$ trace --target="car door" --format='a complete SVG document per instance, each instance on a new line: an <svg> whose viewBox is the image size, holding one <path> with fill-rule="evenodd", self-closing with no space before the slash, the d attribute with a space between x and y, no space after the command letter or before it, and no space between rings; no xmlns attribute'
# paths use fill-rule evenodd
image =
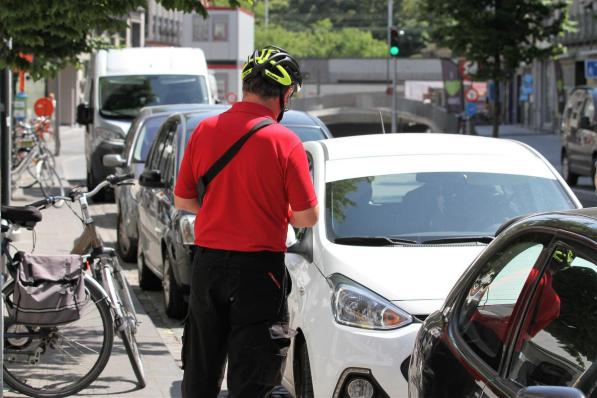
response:
<svg viewBox="0 0 597 398"><path fill-rule="evenodd" d="M425 395L452 397L481 397L488 384L499 378L499 373L509 337L516 329L516 316L520 311L520 305L528 300L529 278L537 272L538 268L547 254L547 249L552 238L552 234L537 232L529 232L512 238L489 251L479 260L482 264L474 276L467 283L455 305L455 310L451 316L447 339L439 339L435 346L426 356L426 364L429 368L424 373L432 376L425 384ZM497 396L507 396L498 390Z"/></svg>
<svg viewBox="0 0 597 398"><path fill-rule="evenodd" d="M578 136L581 144L580 147L579 159L583 170L583 174L593 176L594 164L596 159L594 155L597 147L597 137L595 115L595 103L592 95L588 91L580 116L578 130Z"/></svg>
<svg viewBox="0 0 597 398"><path fill-rule="evenodd" d="M147 265L155 272L159 272L159 264L161 263L160 240L161 240L160 229L157 224L158 210L156 194L162 189L158 188L143 187L139 196L139 222L143 237L142 242L144 257ZM166 122L160 129L150 151L149 157L144 170L160 170L160 165L163 160L164 150L168 136L170 123Z"/></svg>
<svg viewBox="0 0 597 398"><path fill-rule="evenodd" d="M163 273L163 253L161 241L167 241L166 236L170 232L172 224L172 217L175 210L173 199L173 191L175 182L174 175L175 160L176 156L174 139L180 134L181 121L177 118L172 120L168 130L168 134L163 152L162 160L159 166L160 172L164 183L164 187L157 190L155 195L157 211L156 214L156 234L158 235L159 261L158 267L161 273Z"/></svg>
<svg viewBox="0 0 597 398"><path fill-rule="evenodd" d="M595 242L572 236L556 239L550 246L549 255L536 279L534 291L523 312L524 316L520 317L520 326L510 343L509 352L498 383L490 384L486 392L488 397L505 396L495 391L506 392L508 396L513 396L522 388L528 386L554 386L579 388L588 398L597 398L597 246ZM502 388L496 388L499 383Z"/></svg>
<svg viewBox="0 0 597 398"><path fill-rule="evenodd" d="M581 89L576 89L571 96L572 106L569 121L569 134L567 138L567 147L570 163L570 169L574 172L580 174L586 173L582 166L583 161L582 150L583 143L582 142L582 136L580 135L579 126L581 116L583 111L586 98L586 91Z"/></svg>

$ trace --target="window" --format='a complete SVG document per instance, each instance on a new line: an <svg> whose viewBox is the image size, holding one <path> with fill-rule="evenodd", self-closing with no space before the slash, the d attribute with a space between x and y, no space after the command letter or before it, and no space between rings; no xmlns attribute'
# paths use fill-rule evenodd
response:
<svg viewBox="0 0 597 398"><path fill-rule="evenodd" d="M151 170L159 170L160 161L162 157L162 153L166 144L166 140L168 136L167 132L170 127L171 123L165 123L159 130L156 140L153 142L147 162L146 169Z"/></svg>
<svg viewBox="0 0 597 398"><path fill-rule="evenodd" d="M515 345L513 359L509 374L510 379L522 385L544 385L571 386L577 377L597 361L597 253L594 248L586 248L574 243L558 242L552 251L537 288L532 298Z"/></svg>
<svg viewBox="0 0 597 398"><path fill-rule="evenodd" d="M228 37L228 16L222 15L212 17L213 19L212 31L213 41L227 41Z"/></svg>
<svg viewBox="0 0 597 398"><path fill-rule="evenodd" d="M197 41L202 42L209 41L209 27L208 23L206 19L199 15L194 15L193 18L193 41Z"/></svg>
<svg viewBox="0 0 597 398"><path fill-rule="evenodd" d="M510 242L497 251L485 264L470 288L458 316L458 330L469 347L492 368L497 370L503 353L503 349L517 311L518 302L524 302L522 293L532 287L538 270L534 267L551 237L544 234L527 234Z"/></svg>
<svg viewBox="0 0 597 398"><path fill-rule="evenodd" d="M394 237L424 243L429 241L466 236L493 236L500 225L507 220L524 214L574 208L574 205L557 180L532 176L473 172L424 172L377 175L333 181L326 184L326 211L330 216L326 218L329 239L333 241L337 238L356 236L363 237Z"/></svg>
<svg viewBox="0 0 597 398"><path fill-rule="evenodd" d="M174 137L178 127L179 123L178 121L173 121L168 127L168 132L164 143L164 147L159 164L159 169L162 177L162 181L166 182L167 184L171 182L173 178L173 174L172 169L174 157Z"/></svg>
<svg viewBox="0 0 597 398"><path fill-rule="evenodd" d="M160 127L167 117L166 115L158 115L146 119L140 129L133 152L132 162L137 163L144 163L147 158L148 153Z"/></svg>

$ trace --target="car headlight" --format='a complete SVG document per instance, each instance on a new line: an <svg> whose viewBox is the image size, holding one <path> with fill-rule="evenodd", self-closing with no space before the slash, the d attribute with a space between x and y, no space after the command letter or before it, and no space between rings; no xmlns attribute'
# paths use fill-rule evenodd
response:
<svg viewBox="0 0 597 398"><path fill-rule="evenodd" d="M195 241L194 229L195 217L194 215L183 215L179 221L180 233L182 240L183 245L193 245Z"/></svg>
<svg viewBox="0 0 597 398"><path fill-rule="evenodd" d="M96 135L100 136L104 139L107 140L124 140L124 135L119 133L120 132L110 129L103 128L98 126L95 130Z"/></svg>
<svg viewBox="0 0 597 398"><path fill-rule="evenodd" d="M349 326L367 329L380 330L390 330L399 328L412 323L412 316L399 308L384 298L361 285L340 274L334 274L328 279L333 289L333 294L331 300L333 313L337 323Z"/></svg>

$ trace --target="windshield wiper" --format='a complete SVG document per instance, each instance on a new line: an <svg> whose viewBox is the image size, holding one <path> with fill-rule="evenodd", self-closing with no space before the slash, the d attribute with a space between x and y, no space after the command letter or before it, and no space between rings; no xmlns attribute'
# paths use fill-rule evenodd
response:
<svg viewBox="0 0 597 398"><path fill-rule="evenodd" d="M438 239L434 239L423 241L422 244L440 244L461 243L475 242L484 243L489 243L495 238L491 236L458 236L456 237L451 237Z"/></svg>
<svg viewBox="0 0 597 398"><path fill-rule="evenodd" d="M382 236L350 236L346 237L339 237L335 238L334 243L340 244L351 245L379 246L386 246L400 244L418 244L418 241L403 239L386 237Z"/></svg>

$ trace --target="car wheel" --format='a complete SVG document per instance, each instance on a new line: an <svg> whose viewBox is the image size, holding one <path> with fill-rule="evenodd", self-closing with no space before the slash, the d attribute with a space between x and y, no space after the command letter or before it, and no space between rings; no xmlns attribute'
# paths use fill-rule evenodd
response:
<svg viewBox="0 0 597 398"><path fill-rule="evenodd" d="M570 161L566 152L565 151L562 155L561 165L562 167L562 176L567 183L571 186L576 186L577 182L579 176L571 171L570 166Z"/></svg>
<svg viewBox="0 0 597 398"><path fill-rule="evenodd" d="M164 277L162 282L165 311L169 317L179 319L183 318L187 312L187 306L180 288L176 280L170 260L167 254L164 254Z"/></svg>
<svg viewBox="0 0 597 398"><path fill-rule="evenodd" d="M306 342L302 341L297 347L297 351L295 354L297 358L294 370L295 378L295 389L297 394L297 398L313 398L314 394L310 364Z"/></svg>
<svg viewBox="0 0 597 398"><path fill-rule="evenodd" d="M144 257L142 252L141 245L138 245L137 263L139 284L140 288L144 290L159 290L161 286L161 280L145 265Z"/></svg>
<svg viewBox="0 0 597 398"><path fill-rule="evenodd" d="M122 220L122 214L119 205L117 216L117 245L119 253L123 260L128 262L132 262L136 259L137 249L137 242L131 238L126 234L126 229L124 224Z"/></svg>

